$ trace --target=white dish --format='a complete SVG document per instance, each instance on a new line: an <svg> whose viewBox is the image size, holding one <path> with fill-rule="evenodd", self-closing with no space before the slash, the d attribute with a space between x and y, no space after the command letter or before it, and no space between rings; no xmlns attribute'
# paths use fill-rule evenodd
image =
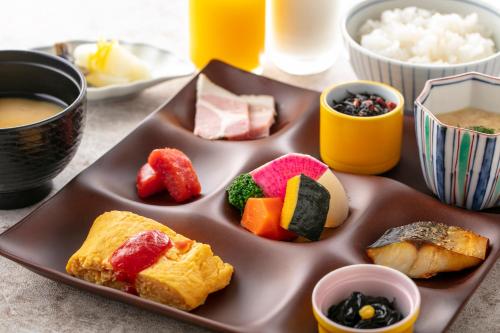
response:
<svg viewBox="0 0 500 333"><path fill-rule="evenodd" d="M401 91L405 99L407 111L411 109L416 98L427 80L473 71L495 76L500 73L500 13L493 7L479 0L390 0L386 1L378 0L366 0L353 7L346 15L342 23L342 32L345 43L348 49L351 64L359 79L383 82L392 86ZM359 43L358 30L369 19L379 19L382 12L389 9L410 7L414 6L443 13L457 13L463 16L474 12L478 14L480 23L492 31L492 38L495 42L497 53L480 60L461 64L448 65L438 64L417 64L391 59L377 54L363 47Z"/></svg>
<svg viewBox="0 0 500 333"><path fill-rule="evenodd" d="M148 80L143 80L121 85L112 85L104 87L87 87L87 96L88 100L98 100L123 97L139 92L145 89L167 80L192 74L196 70L190 62L179 59L169 51L149 45L140 43L132 43L119 41L120 45L126 48L139 58L148 64L151 69L152 78ZM66 41L71 51L80 44L95 43L97 41L76 40ZM51 54L55 54L53 45L34 48L32 50L44 52Z"/></svg>

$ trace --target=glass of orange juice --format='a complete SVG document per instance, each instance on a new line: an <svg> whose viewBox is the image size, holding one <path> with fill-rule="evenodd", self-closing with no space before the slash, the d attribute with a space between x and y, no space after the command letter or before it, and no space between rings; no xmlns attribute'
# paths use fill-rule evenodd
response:
<svg viewBox="0 0 500 333"><path fill-rule="evenodd" d="M190 51L191 59L198 68L202 68L212 59L218 59L245 70L254 70L259 67L260 56L264 49L265 37L265 0L190 0L189 6L190 16Z"/></svg>

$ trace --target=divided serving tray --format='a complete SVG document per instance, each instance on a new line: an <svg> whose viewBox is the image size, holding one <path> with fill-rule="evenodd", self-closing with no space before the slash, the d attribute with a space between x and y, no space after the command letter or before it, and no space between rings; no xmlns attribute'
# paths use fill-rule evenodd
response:
<svg viewBox="0 0 500 333"><path fill-rule="evenodd" d="M308 153L318 158L319 93L295 87L236 69L219 61L212 61L202 72L217 84L237 94L269 94L275 97L279 115L270 137L262 140L237 142L205 140L192 135L196 94L196 77L172 99L153 114L121 142L73 180L58 193L22 221L0 235L0 254L46 277L98 294L219 331L236 332L312 332L317 328L311 309L311 292L316 282L325 274L341 266L370 262L364 253L365 248L381 236L386 229L420 220L432 220L467 228L490 239L490 248L486 261L476 268L456 273L441 274L428 280L416 280L422 295L421 313L415 327L417 333L436 333L447 328L499 257L500 225L499 214L471 212L447 206L430 196L421 175L412 117L406 116L402 159L398 166L382 177L337 174L346 189L350 203L350 217L341 227L326 231L320 241L312 243L286 243L256 237L239 226L240 215L227 204L225 188L234 177L288 152ZM191 238L211 245L215 253L235 267L235 273L229 287L209 296L206 303L191 313L185 312L109 288L95 285L73 277L65 273L65 264L72 253L80 247L94 219L102 213L111 210L128 210L156 220ZM190 157L202 183L202 197L180 206L165 196L143 201L136 196L134 177L152 149L166 146L181 149Z"/></svg>

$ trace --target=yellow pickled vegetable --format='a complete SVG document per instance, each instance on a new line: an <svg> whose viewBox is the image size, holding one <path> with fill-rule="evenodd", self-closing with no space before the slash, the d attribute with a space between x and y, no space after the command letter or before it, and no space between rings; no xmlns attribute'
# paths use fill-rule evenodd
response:
<svg viewBox="0 0 500 333"><path fill-rule="evenodd" d="M136 81L148 79L151 77L151 72L146 63L116 41L100 41L96 44L83 44L78 46L74 52L75 63L86 72L87 83L92 86L98 87L128 83Z"/></svg>

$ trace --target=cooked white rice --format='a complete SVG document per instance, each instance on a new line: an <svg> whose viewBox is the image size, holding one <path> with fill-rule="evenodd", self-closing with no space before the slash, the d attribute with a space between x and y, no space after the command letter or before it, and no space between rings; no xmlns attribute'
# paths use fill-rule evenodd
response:
<svg viewBox="0 0 500 333"><path fill-rule="evenodd" d="M491 32L484 26L479 23L477 13L472 13L464 17L457 14L442 14L414 7L408 7L403 9L397 9L384 11L381 16L381 20L368 20L359 30L362 46L376 53L390 58L413 63L456 64L478 60L496 53L495 42L491 38Z"/></svg>

